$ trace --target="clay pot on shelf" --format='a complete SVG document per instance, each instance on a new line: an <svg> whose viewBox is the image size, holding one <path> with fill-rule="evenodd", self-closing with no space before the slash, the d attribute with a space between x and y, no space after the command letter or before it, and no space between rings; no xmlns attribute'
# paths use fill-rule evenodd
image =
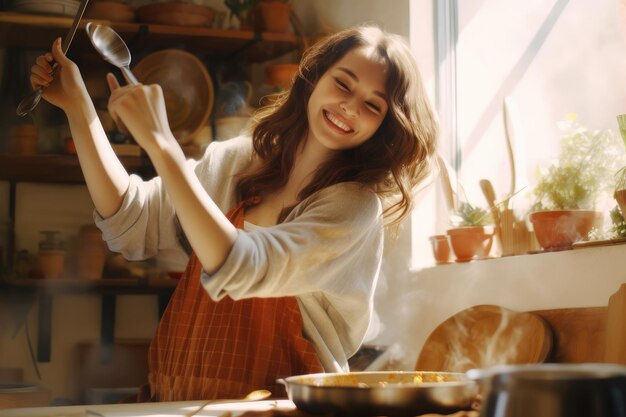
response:
<svg viewBox="0 0 626 417"><path fill-rule="evenodd" d="M263 1L259 3L257 12L258 14L261 31L279 33L289 33L290 27L291 5L286 2L274 0L275 1Z"/></svg>
<svg viewBox="0 0 626 417"><path fill-rule="evenodd" d="M47 279L57 279L62 277L65 269L65 254L64 245L60 238L60 232L56 231L42 231L41 233L45 236L43 240L39 242L38 261L38 266L42 276Z"/></svg>
<svg viewBox="0 0 626 417"><path fill-rule="evenodd" d="M297 73L299 68L298 64L274 64L266 67L266 78L269 85L275 86L285 90L291 87L292 82Z"/></svg>
<svg viewBox="0 0 626 417"><path fill-rule="evenodd" d="M161 3L152 3L144 5L136 9L136 14L138 22L157 24L179 26L210 26L214 18L215 12L212 8L190 3L183 3L173 1Z"/></svg>
<svg viewBox="0 0 626 417"><path fill-rule="evenodd" d="M118 22L129 23L133 21L135 17L135 12L133 8L127 4L114 1L91 1L85 12L84 18L106 20L113 22Z"/></svg>
<svg viewBox="0 0 626 417"><path fill-rule="evenodd" d="M573 244L578 241L584 240L588 240L589 233L597 220L601 213L590 210L550 210L546 211L539 211L531 213L529 217L532 224L538 241L541 247L547 251L554 251L571 249Z"/></svg>
<svg viewBox="0 0 626 417"><path fill-rule="evenodd" d="M450 229L447 232L452 249L456 258L456 262L468 262L473 260L486 258L490 252L493 239L494 230L493 226L469 226Z"/></svg>
<svg viewBox="0 0 626 417"><path fill-rule="evenodd" d="M10 127L8 137L9 152L14 154L25 155L31 155L36 154L37 150L38 130L37 126L30 124L23 124L21 125L15 125Z"/></svg>
<svg viewBox="0 0 626 417"><path fill-rule="evenodd" d="M86 225L81 227L78 239L77 262L77 274L80 279L89 279L94 280L101 279L107 254L106 244L102 239L102 232L94 225Z"/></svg>
<svg viewBox="0 0 626 417"><path fill-rule="evenodd" d="M443 264L450 263L451 259L451 251L448 236L446 235L435 235L429 237L430 242L432 247L433 254L436 264Z"/></svg>

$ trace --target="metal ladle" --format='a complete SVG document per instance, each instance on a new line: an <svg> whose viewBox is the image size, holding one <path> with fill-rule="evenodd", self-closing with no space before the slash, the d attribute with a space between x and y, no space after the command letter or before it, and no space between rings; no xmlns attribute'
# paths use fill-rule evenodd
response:
<svg viewBox="0 0 626 417"><path fill-rule="evenodd" d="M95 24L89 22L86 26L86 32L91 42L94 47L106 61L120 69L124 77L129 84L139 84L139 82L129 68L131 61L131 55L127 46L121 37L111 28L105 25Z"/></svg>
<svg viewBox="0 0 626 417"><path fill-rule="evenodd" d="M20 102L16 110L16 114L21 117L22 117L33 111L40 101L43 93L44 87L40 86L23 99ZM82 0L79 6L71 27L66 37L63 39L61 48L64 54L66 54L73 39L75 33L89 1L90 0ZM56 62L52 61L51 60L50 64L55 72L57 66Z"/></svg>

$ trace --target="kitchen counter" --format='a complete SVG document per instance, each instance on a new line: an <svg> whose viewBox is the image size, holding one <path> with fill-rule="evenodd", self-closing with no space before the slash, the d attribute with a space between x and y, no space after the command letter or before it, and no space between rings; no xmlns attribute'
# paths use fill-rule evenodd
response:
<svg viewBox="0 0 626 417"><path fill-rule="evenodd" d="M237 417L248 411L270 411L274 410L288 412L295 410L295 406L290 400L284 400L242 401L216 400L212 401L191 401L148 403L100 405L86 405L51 407L21 408L7 409L0 410L0 416L5 417L127 417L131 416L174 417L189 417L193 416L214 417Z"/></svg>

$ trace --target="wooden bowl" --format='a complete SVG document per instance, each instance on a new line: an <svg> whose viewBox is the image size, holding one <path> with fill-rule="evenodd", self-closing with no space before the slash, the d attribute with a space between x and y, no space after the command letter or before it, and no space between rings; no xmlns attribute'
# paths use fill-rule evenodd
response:
<svg viewBox="0 0 626 417"><path fill-rule="evenodd" d="M165 49L146 56L133 68L133 72L139 81L145 84L159 84L163 90L168 118L172 131L180 144L186 144L192 142L195 137L206 125L213 108L214 98L214 90L212 81L204 64L194 55L186 51L175 49Z"/></svg>
<svg viewBox="0 0 626 417"><path fill-rule="evenodd" d="M96 2L91 2L85 12L85 18L93 19L106 20L114 22L123 22L127 23L133 21L135 17L135 12L133 8L127 4L111 1L98 1Z"/></svg>
<svg viewBox="0 0 626 417"><path fill-rule="evenodd" d="M180 26L210 26L214 18L215 11L208 7L187 3L168 2L162 3L147 4L136 9L137 19L140 22L156 24Z"/></svg>

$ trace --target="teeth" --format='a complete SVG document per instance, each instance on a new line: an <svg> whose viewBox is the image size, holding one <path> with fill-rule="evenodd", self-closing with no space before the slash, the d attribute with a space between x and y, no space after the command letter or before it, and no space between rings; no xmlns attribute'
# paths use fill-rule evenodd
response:
<svg viewBox="0 0 626 417"><path fill-rule="evenodd" d="M328 112L325 112L327 119L330 121L335 125L341 129L346 132L350 132L351 128Z"/></svg>

